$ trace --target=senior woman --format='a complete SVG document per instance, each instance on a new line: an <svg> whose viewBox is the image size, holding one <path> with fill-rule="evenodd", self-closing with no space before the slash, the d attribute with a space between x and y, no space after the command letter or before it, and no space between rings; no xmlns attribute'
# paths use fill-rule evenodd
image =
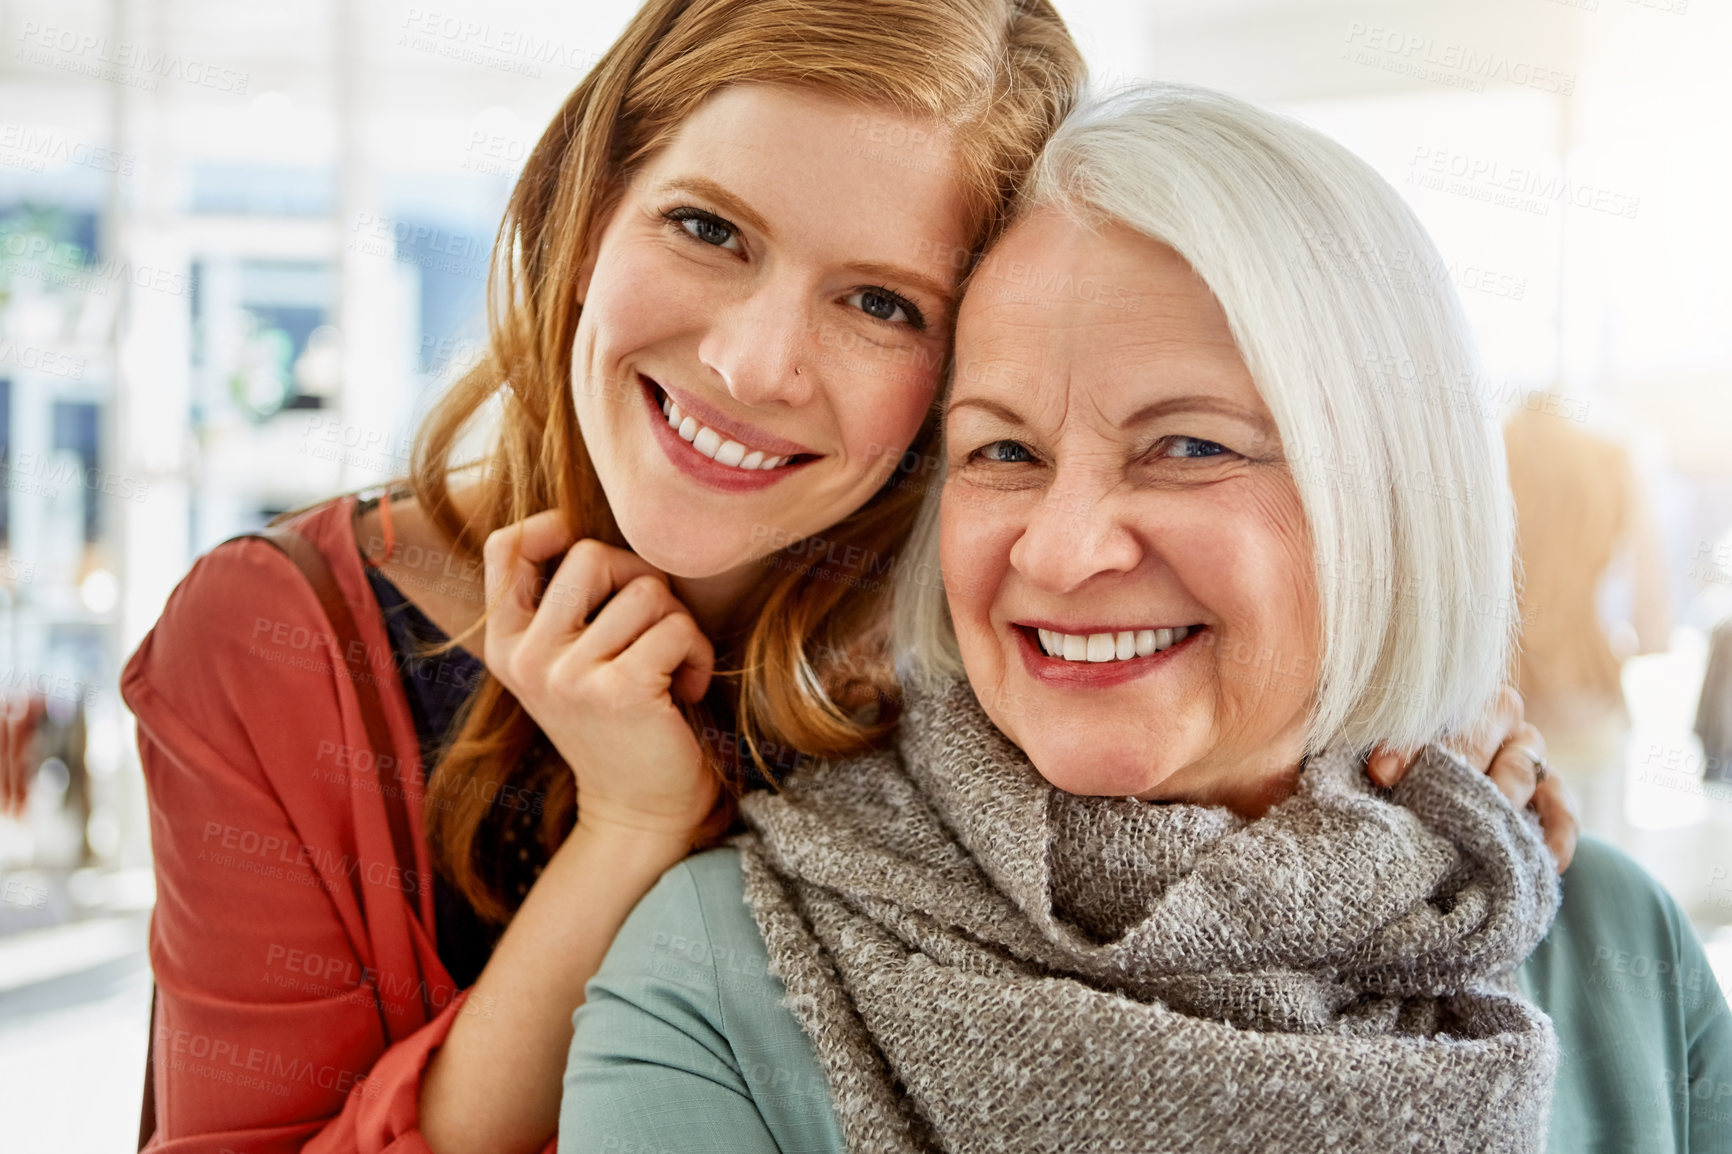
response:
<svg viewBox="0 0 1732 1154"><path fill-rule="evenodd" d="M1480 714L1509 659L1513 518L1494 426L1471 402L1477 365L1448 283L1400 282L1400 269L1442 267L1413 215L1365 165L1312 131L1203 90L1159 86L1077 113L1051 141L1014 225L972 278L958 321L957 366L945 412L946 484L925 509L916 545L942 564L948 591L907 574L897 602L909 702L893 751L798 771L780 792L745 799L746 836L672 870L630 917L578 1012L560 1126L564 1151L1509 1150L1709 1149L1729 1131L1711 1089L1732 1082L1732 1022L1687 924L1661 890L1616 852L1584 838L1557 925L1558 882L1533 820L1438 745L1392 790L1377 790L1359 769L1369 747L1433 742ZM1697 975L1674 992L1631 978L1635 955L1652 975Z"/></svg>

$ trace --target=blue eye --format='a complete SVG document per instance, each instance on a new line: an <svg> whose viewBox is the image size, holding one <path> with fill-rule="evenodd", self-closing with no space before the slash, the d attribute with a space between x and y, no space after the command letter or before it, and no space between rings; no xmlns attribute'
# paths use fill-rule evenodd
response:
<svg viewBox="0 0 1732 1154"><path fill-rule="evenodd" d="M888 290L867 287L857 290L846 298L848 304L858 308L875 319L891 323L905 323L917 328L924 328L924 322L919 310L909 302Z"/></svg>
<svg viewBox="0 0 1732 1154"><path fill-rule="evenodd" d="M1000 440L988 444L977 451L976 455L986 460L1002 463L1026 463L1033 462L1035 458L1028 448L1019 442L1008 440Z"/></svg>
<svg viewBox="0 0 1732 1154"><path fill-rule="evenodd" d="M734 251L740 250L736 229L726 221L709 213L693 208L679 208L666 214L666 218L678 224L684 232L705 244Z"/></svg>
<svg viewBox="0 0 1732 1154"><path fill-rule="evenodd" d="M1196 459L1209 458L1225 454L1230 451L1218 443L1187 436L1170 437L1164 450L1159 456L1173 458Z"/></svg>

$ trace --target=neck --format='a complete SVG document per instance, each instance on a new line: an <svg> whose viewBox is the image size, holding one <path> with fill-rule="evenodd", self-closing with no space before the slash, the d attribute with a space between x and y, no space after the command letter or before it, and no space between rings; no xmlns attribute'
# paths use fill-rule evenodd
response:
<svg viewBox="0 0 1732 1154"><path fill-rule="evenodd" d="M1228 792L1214 803L1224 805L1237 815L1248 820L1255 820L1263 816L1267 811L1293 795L1297 790L1302 763L1296 762L1265 776L1252 778Z"/></svg>
<svg viewBox="0 0 1732 1154"><path fill-rule="evenodd" d="M744 630L763 602L767 585L764 566L756 562L749 562L732 571L704 578L670 578L673 593L687 608L702 631L721 649L725 643Z"/></svg>
<svg viewBox="0 0 1732 1154"><path fill-rule="evenodd" d="M1231 767L1197 765L1174 774L1155 788L1136 796L1142 800L1176 801L1200 805L1223 806L1247 820L1255 820L1296 793L1303 764L1303 735L1295 732L1270 748L1250 757L1236 756Z"/></svg>

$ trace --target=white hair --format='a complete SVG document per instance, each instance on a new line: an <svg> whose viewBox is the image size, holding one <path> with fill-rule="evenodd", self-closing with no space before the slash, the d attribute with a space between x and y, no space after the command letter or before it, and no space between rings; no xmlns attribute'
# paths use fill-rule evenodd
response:
<svg viewBox="0 0 1732 1154"><path fill-rule="evenodd" d="M1318 689L1310 720L1309 748L1418 744L1469 726L1481 716L1506 674L1514 626L1514 515L1499 432L1461 304L1424 229L1393 188L1347 149L1297 122L1204 88L1160 83L1133 88L1080 106L1056 131L1031 174L1018 213L1055 209L1085 228L1116 223L1168 246L1185 258L1218 300L1251 375L1277 426L1312 536L1322 631ZM937 572L939 482L926 492L896 596L895 642L902 676L916 682L958 677L963 668L942 587L911 575Z"/></svg>

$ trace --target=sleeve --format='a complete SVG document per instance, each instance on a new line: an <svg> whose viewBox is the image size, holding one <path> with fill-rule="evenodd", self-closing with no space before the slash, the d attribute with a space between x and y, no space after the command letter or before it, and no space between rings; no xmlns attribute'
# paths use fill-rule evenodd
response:
<svg viewBox="0 0 1732 1154"><path fill-rule="evenodd" d="M724 1024L713 949L690 865L683 863L664 876L627 919L574 1016L575 1031L564 1083L558 1143L565 1154L728 1151L732 1154L779 1154L779 1147L753 1099Z"/></svg>
<svg viewBox="0 0 1732 1154"><path fill-rule="evenodd" d="M1562 1055L1553 1101L1549 1149L1560 1154L1582 1151L1664 1150L1702 1154L1732 1154L1732 1016L1704 950L1682 909L1665 889L1628 856L1602 840L1585 834L1564 880L1564 902L1547 938L1523 967L1523 988L1555 1022Z"/></svg>
<svg viewBox="0 0 1732 1154"><path fill-rule="evenodd" d="M1687 1101L1689 1145L1692 1154L1732 1154L1732 1012L1700 940L1680 913L1679 972L1686 975L1684 984L1702 989L1701 998L1684 998L1689 1092Z"/></svg>
<svg viewBox="0 0 1732 1154"><path fill-rule="evenodd" d="M324 629L322 609L296 568L268 543L252 540L222 545L196 562L122 673L122 695L137 719L139 750L147 786L158 898L151 925L150 957L157 984L154 1053L157 1129L151 1150L187 1154L338 1151L365 1154L426 1152L416 1124L421 1073L458 1014L473 1009L459 992L423 1027L391 1044L379 1000L422 998L412 980L395 989L370 938L365 904L350 900L359 855L348 827L347 786L326 781L321 746L344 732L332 670L270 659L250 639L278 629Z"/></svg>

